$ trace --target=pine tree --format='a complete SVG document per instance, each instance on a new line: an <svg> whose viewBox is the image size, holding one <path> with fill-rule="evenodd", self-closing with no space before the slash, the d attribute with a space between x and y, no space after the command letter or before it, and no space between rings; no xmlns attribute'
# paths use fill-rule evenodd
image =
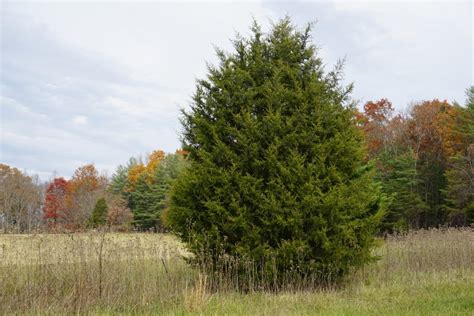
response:
<svg viewBox="0 0 474 316"><path fill-rule="evenodd" d="M474 144L474 86L472 86L466 90L466 94L467 98L466 100L465 107L462 111L460 121L458 126L460 131L464 136L464 142L467 144Z"/></svg>
<svg viewBox="0 0 474 316"><path fill-rule="evenodd" d="M93 211L89 220L90 225L95 228L98 227L105 225L107 220L107 213L108 209L107 204L105 198L99 198L96 203Z"/></svg>
<svg viewBox="0 0 474 316"><path fill-rule="evenodd" d="M133 224L141 230L152 230L157 231L163 229L163 224L161 218L168 204L168 196L171 184L185 166L186 162L182 155L174 154L169 154L160 162L151 176L151 179L144 175L139 178L133 191L129 192L129 200L134 216Z"/></svg>
<svg viewBox="0 0 474 316"><path fill-rule="evenodd" d="M444 192L446 197L446 207L451 224L458 226L462 226L474 224L474 143L468 151L466 156L462 155L458 155L452 158L450 168L446 173L448 185Z"/></svg>
<svg viewBox="0 0 474 316"><path fill-rule="evenodd" d="M450 159L449 167L446 172L447 186L443 191L446 201L445 207L448 213L448 218L451 224L458 226L470 225L474 224L474 86L466 91L467 98L466 105L462 109L457 128L462 137L464 150L460 153Z"/></svg>
<svg viewBox="0 0 474 316"><path fill-rule="evenodd" d="M133 225L140 230L144 231L146 230L155 229L155 222L153 214L154 212L150 207L152 196L150 196L150 185L145 174L144 174L139 177L134 186L133 191L127 191L128 201L128 207L132 210L133 214Z"/></svg>
<svg viewBox="0 0 474 316"><path fill-rule="evenodd" d="M413 151L410 150L397 156L392 152L385 152L379 159L381 167L377 177L382 184L383 191L386 195L391 197L391 202L387 210L386 215L383 220L382 231L391 233L394 232L406 231L410 228L420 228L422 215L428 211L428 207L421 197L418 193L417 188L421 181L417 176L417 172L415 166L415 157Z"/></svg>
<svg viewBox="0 0 474 316"><path fill-rule="evenodd" d="M195 261L218 267L226 259L249 260L258 265L258 271L266 271L266 276L280 283L286 271L296 271L301 274L317 276L322 281L331 281L345 274L352 267L360 266L371 260L375 234L383 214L384 199L377 184L373 180L373 171L365 165L365 152L362 145L362 136L353 119L354 109L347 104L351 87L340 87L341 66L326 74L323 70L322 60L316 56L316 48L310 42L310 25L302 32L295 29L289 19L285 18L274 25L268 34L264 34L255 22L250 39L238 38L234 41L235 53L226 53L216 50L221 63L214 67L210 65L207 79L198 81L190 112L183 112L183 149L187 151L190 165L176 181L172 192L168 223L195 255Z"/></svg>

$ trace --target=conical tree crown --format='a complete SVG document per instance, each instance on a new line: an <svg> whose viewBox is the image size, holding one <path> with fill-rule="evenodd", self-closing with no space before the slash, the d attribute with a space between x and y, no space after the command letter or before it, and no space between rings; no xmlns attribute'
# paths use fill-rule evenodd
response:
<svg viewBox="0 0 474 316"><path fill-rule="evenodd" d="M310 40L311 26L299 33L286 18L273 25L270 33L263 33L255 22L250 38L238 38L233 42L235 51L231 54L217 50L220 61L217 67L210 66L207 79L199 81L190 111L183 113L183 146L189 154L190 166L174 185L168 219L170 226L185 241L198 258L217 264L224 257L247 258L266 266L269 258L274 266L270 271L285 271L298 267L299 271L317 272L325 278L343 274L351 265L359 265L369 260L374 234L382 215L379 190L372 180L372 172L364 165L365 157L361 136L353 121L353 109L347 104L350 87L344 89L339 85L341 66L326 75L315 47Z"/></svg>
<svg viewBox="0 0 474 316"><path fill-rule="evenodd" d="M99 198L96 203L93 211L89 220L92 227L97 227L102 226L106 224L108 207L105 199L103 198Z"/></svg>

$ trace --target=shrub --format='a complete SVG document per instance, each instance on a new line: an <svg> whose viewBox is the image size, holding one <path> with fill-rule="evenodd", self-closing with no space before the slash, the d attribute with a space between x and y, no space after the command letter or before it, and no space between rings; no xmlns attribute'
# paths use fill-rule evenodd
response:
<svg viewBox="0 0 474 316"><path fill-rule="evenodd" d="M220 61L218 66L210 66L207 79L198 81L190 111L183 113L183 149L187 151L190 165L176 181L171 196L171 204L166 221L195 255L193 261L221 271L228 262L237 263L239 273L246 273L249 262L254 270L260 271L256 277L256 287L263 280L272 280L271 287L279 286L290 273L315 277L320 282L330 282L338 279L353 267L363 265L372 259L371 252L376 232L383 214L384 199L373 179L372 169L364 163L366 154L362 145L362 138L352 118L355 110L348 103L351 87L344 88L340 86L341 64L329 73L324 73L321 59L316 56L316 48L310 42L310 25L301 33L285 18L274 25L269 33L263 33L257 24L253 24L251 38L238 38L233 42L235 50L232 54L216 50Z"/></svg>

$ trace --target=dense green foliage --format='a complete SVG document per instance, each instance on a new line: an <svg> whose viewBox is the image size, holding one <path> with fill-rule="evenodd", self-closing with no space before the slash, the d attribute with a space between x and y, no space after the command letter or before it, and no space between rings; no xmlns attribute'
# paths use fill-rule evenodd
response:
<svg viewBox="0 0 474 316"><path fill-rule="evenodd" d="M128 162L125 166L120 164L113 175L108 188L111 193L119 195L124 195L125 192L129 183L128 180L128 171L139 162L134 158L130 158Z"/></svg>
<svg viewBox="0 0 474 316"><path fill-rule="evenodd" d="M133 212L134 216L133 224L143 230L147 230L152 229L156 231L163 229L161 221L161 217L167 206L168 193L172 182L179 174L185 165L185 159L181 155L175 154L166 156L160 163L153 174L152 181L147 181L144 175L140 177L134 190L128 193L129 205Z"/></svg>
<svg viewBox="0 0 474 316"><path fill-rule="evenodd" d="M450 169L445 173L448 180L448 186L444 191L446 198L446 206L450 220L454 224L460 226L474 224L474 151L474 145L469 151L466 156L458 155L452 158Z"/></svg>
<svg viewBox="0 0 474 316"><path fill-rule="evenodd" d="M105 199L103 198L99 198L96 203L90 218L89 221L90 225L95 228L101 226L105 225L107 220L107 215L108 207Z"/></svg>
<svg viewBox="0 0 474 316"><path fill-rule="evenodd" d="M139 159L131 158L127 166L119 166L112 180L109 188L112 193L121 195L127 202L127 206L132 210L133 216L133 225L140 230L148 230L159 231L164 229L161 218L168 205L168 194L173 181L179 174L186 164L186 160L183 154L177 153L165 155L154 167L148 170L144 167L140 169L143 164ZM134 181L131 175L138 166L139 172L136 173L136 180Z"/></svg>
<svg viewBox="0 0 474 316"><path fill-rule="evenodd" d="M467 99L466 106L461 109L461 113L457 126L457 130L463 137L468 146L455 156L450 159L449 169L446 172L447 186L444 191L446 200L446 207L449 219L454 225L470 225L474 224L474 86L467 90Z"/></svg>
<svg viewBox="0 0 474 316"><path fill-rule="evenodd" d="M377 178L382 184L383 193L385 193L392 198L384 218L381 230L385 232L402 231L406 230L410 227L416 227L420 221L419 214L427 211L428 208L426 204L417 192L416 189L420 181L416 176L416 171L414 162L415 158L413 152L409 151L396 156L392 156L386 155L379 158L382 166L377 173Z"/></svg>
<svg viewBox="0 0 474 316"><path fill-rule="evenodd" d="M373 179L371 168L365 165L362 137L353 120L353 108L346 105L350 88L340 87L340 66L328 74L324 73L321 59L316 56L316 48L310 43L310 26L303 32L296 31L287 18L276 23L268 34L263 34L258 25L253 25L251 38L237 38L234 42L235 52L228 54L218 50L219 66L210 66L207 80L199 80L190 111L183 113L183 148L189 152L190 166L177 181L172 192L168 224L186 242L198 261L213 265L219 265L232 258L240 262L254 262L277 282L289 271L302 274L308 273L326 281L337 279L354 266L360 266L370 260L374 237L383 214L384 199Z"/></svg>

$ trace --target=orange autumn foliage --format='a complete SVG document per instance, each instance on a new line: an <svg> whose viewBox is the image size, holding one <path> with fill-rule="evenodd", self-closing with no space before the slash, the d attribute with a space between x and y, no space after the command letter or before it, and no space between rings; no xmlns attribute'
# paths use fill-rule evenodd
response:
<svg viewBox="0 0 474 316"><path fill-rule="evenodd" d="M180 155L184 157L186 157L188 155L188 151L187 151L183 149L177 149L175 152L175 154Z"/></svg>
<svg viewBox="0 0 474 316"><path fill-rule="evenodd" d="M446 162L447 158L456 154L462 150L462 135L456 131L456 121L459 116L459 109L450 104L446 100L442 101L435 99L431 101L425 101L414 105L410 113L411 117L408 128L409 132L409 137L416 152L424 156L428 155L440 161Z"/></svg>
<svg viewBox="0 0 474 316"><path fill-rule="evenodd" d="M146 168L143 163L138 163L138 164L131 166L129 170L128 171L128 185L127 190L129 191L133 191L141 176L146 170Z"/></svg>
<svg viewBox="0 0 474 316"><path fill-rule="evenodd" d="M128 184L127 191L134 191L137 184L141 177L144 177L147 183L152 183L154 180L154 174L161 161L165 158L165 152L161 150L156 150L147 156L146 164L140 162L132 166L128 171Z"/></svg>
<svg viewBox="0 0 474 316"><path fill-rule="evenodd" d="M367 102L364 106L364 113L357 112L355 117L356 123L363 131L365 136L369 155L369 158L373 158L378 155L381 151L388 146L391 140L391 128L394 110L391 102L386 99L382 99L374 102L372 101ZM394 123L396 123L401 120L401 117L397 117Z"/></svg>
<svg viewBox="0 0 474 316"><path fill-rule="evenodd" d="M155 150L149 155L147 160L146 171L148 175L152 175L155 171L160 162L164 159L165 155L165 152L161 150Z"/></svg>
<svg viewBox="0 0 474 316"><path fill-rule="evenodd" d="M71 229L76 229L82 227L89 217L96 202L98 197L104 192L107 185L107 178L99 173L93 164L87 164L76 169L70 181L68 181L68 191L66 197L66 203L65 226Z"/></svg>

